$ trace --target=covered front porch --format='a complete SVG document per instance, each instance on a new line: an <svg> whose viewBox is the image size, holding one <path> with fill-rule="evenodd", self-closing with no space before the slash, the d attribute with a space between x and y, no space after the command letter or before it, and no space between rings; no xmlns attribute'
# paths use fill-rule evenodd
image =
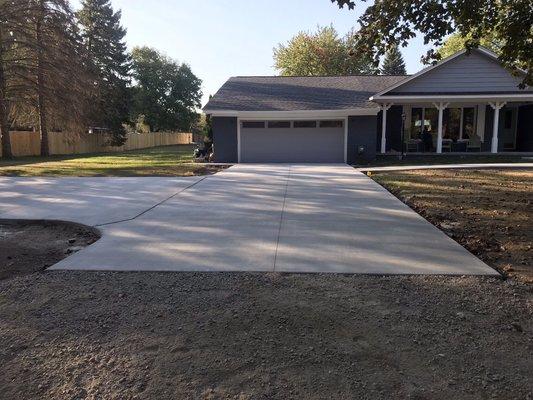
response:
<svg viewBox="0 0 533 400"><path fill-rule="evenodd" d="M441 97L427 100L413 99L399 99L395 101L378 101L380 109L378 116L378 152L382 154L400 153L419 154L460 154L533 153L533 102L507 97L489 99L461 98Z"/></svg>

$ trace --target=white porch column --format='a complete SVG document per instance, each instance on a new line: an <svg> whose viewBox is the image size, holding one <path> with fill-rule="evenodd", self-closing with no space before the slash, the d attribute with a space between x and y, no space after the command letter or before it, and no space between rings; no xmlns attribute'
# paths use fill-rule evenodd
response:
<svg viewBox="0 0 533 400"><path fill-rule="evenodd" d="M382 154L386 153L386 135L387 115L387 110L394 104L392 103L385 103L380 105L380 108L383 114L382 128L381 145L381 152Z"/></svg>
<svg viewBox="0 0 533 400"><path fill-rule="evenodd" d="M442 141L443 137L442 133L443 127L443 113L444 109L446 109L449 104L450 103L445 103L442 102L438 103L433 103L436 108L437 108L439 112L438 119L438 127L437 148L437 153L442 153ZM422 125L424 129L425 126L425 121L422 121Z"/></svg>
<svg viewBox="0 0 533 400"><path fill-rule="evenodd" d="M498 139L499 117L499 112L501 108L505 106L506 102L489 102L490 106L492 107L494 111L493 126L493 130L491 146L491 152L493 153L497 153L498 151Z"/></svg>

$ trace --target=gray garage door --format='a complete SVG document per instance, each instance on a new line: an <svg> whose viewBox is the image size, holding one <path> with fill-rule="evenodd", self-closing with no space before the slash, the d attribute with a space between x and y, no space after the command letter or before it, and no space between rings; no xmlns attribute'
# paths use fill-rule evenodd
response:
<svg viewBox="0 0 533 400"><path fill-rule="evenodd" d="M286 162L305 163L344 163L344 121L269 121L265 122L253 121L243 121L241 125L241 162L256 163L282 163Z"/></svg>

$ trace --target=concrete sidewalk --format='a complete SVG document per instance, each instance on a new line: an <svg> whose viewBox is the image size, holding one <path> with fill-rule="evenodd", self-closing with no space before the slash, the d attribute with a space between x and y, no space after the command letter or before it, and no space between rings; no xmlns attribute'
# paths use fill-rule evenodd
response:
<svg viewBox="0 0 533 400"><path fill-rule="evenodd" d="M425 165L388 166L378 167L366 167L368 168L360 167L356 168L357 171L366 172L368 171L373 172L400 171L417 170L446 169L488 169L492 168L496 169L505 168L533 168L533 162L524 162L522 163L482 163L470 164L466 163L462 164L447 164Z"/></svg>
<svg viewBox="0 0 533 400"><path fill-rule="evenodd" d="M7 200L0 218L42 218L65 219L99 226L104 236L98 242L60 262L51 269L134 271L233 271L322 272L383 274L462 274L497 275L497 273L410 209L375 182L346 165L249 165L243 164L204 178L80 178L60 180L0 178L1 200Z"/></svg>

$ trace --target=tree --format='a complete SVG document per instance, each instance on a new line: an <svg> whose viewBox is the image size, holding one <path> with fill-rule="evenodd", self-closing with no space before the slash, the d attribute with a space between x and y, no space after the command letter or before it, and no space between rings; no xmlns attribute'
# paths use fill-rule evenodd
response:
<svg viewBox="0 0 533 400"><path fill-rule="evenodd" d="M91 82L81 61L81 40L75 18L68 0L26 0L29 5L29 17L33 24L35 36L34 43L30 42L33 55L33 63L35 67L38 120L41 139L41 156L50 155L48 133L49 127L68 126L83 128L85 121L88 95L92 89Z"/></svg>
<svg viewBox="0 0 533 400"><path fill-rule="evenodd" d="M8 33L4 33L2 27L4 23L0 24L0 137L2 152L2 156L5 158L12 158L13 156L11 146L9 130L8 111L8 106L7 85L4 64L5 53L3 36Z"/></svg>
<svg viewBox="0 0 533 400"><path fill-rule="evenodd" d="M29 60L29 49L28 44L31 40L32 35L29 30L30 26L28 18L29 8L28 2L18 2L11 0L0 0L0 139L2 143L2 153L4 158L12 158L11 143L9 133L13 120L12 113L15 107L28 106L31 98L29 94L33 89L32 75Z"/></svg>
<svg viewBox="0 0 533 400"><path fill-rule="evenodd" d="M187 64L181 64L163 55L153 48L145 47L137 47L132 51L133 65L133 72L136 83L133 89L133 112L132 119L136 121L141 114L152 131L169 130L190 130L193 123L197 120L199 116L196 110L201 106L201 80L195 76Z"/></svg>
<svg viewBox="0 0 533 400"><path fill-rule="evenodd" d="M9 121L14 119L13 110L24 110L25 119L33 119L33 126L38 125L41 138L41 155L49 155L48 131L50 127L57 128L78 127L82 124L86 105L86 93L90 92L91 85L81 61L80 39L74 17L67 0L0 0L0 9L2 17L2 37L0 43L2 48L1 67L3 76L2 80L3 104L2 130L9 129Z"/></svg>
<svg viewBox="0 0 533 400"><path fill-rule="evenodd" d="M467 41L472 39L469 37L465 37L460 34L453 34L446 39L441 47L437 51L438 55L441 59L446 58L456 53L465 49ZM487 36L480 38L479 44L487 48L497 54L500 54L503 42L497 38L492 34L487 35Z"/></svg>
<svg viewBox="0 0 533 400"><path fill-rule="evenodd" d="M285 44L280 44L274 50L274 57L275 67L279 70L281 75L288 76L346 75L359 74L376 74L377 70L373 61L362 53L357 53L357 45L356 32L352 31L343 37L339 37L338 33L332 26L324 27L319 27L315 33L305 32L300 32Z"/></svg>
<svg viewBox="0 0 533 400"><path fill-rule="evenodd" d="M381 69L381 73L385 75L406 75L406 69L404 60L402 54L397 46L393 46L385 53L385 57Z"/></svg>
<svg viewBox="0 0 533 400"><path fill-rule="evenodd" d="M434 62L441 57L435 49L440 47L448 35L457 33L466 38L465 45L468 50L479 46L482 38L490 34L503 43L499 57L503 65L513 72L520 68L527 72L521 86L533 84L533 48L531 44L533 40L533 5L531 0L513 0L499 1L489 0L467 1L444 0L440 1L430 0L375 0L373 5L368 6L358 21L361 27L359 33L358 50L373 55L375 61L384 54L389 43L398 43L404 47L419 32L423 35L425 44L432 44L434 48L423 57L424 62ZM330 0L342 7L346 6L352 10L359 1L364 4L364 0Z"/></svg>
<svg viewBox="0 0 533 400"><path fill-rule="evenodd" d="M124 39L127 31L120 25L121 11L114 11L109 0L83 0L81 9L77 14L82 30L83 45L85 52L85 61L89 69L96 77L95 82L96 90L90 112L91 122L95 126L109 129L112 134L114 144L118 145L123 144L125 137L124 123L128 122L131 103L131 93L129 89L131 66L131 58L127 51Z"/></svg>

